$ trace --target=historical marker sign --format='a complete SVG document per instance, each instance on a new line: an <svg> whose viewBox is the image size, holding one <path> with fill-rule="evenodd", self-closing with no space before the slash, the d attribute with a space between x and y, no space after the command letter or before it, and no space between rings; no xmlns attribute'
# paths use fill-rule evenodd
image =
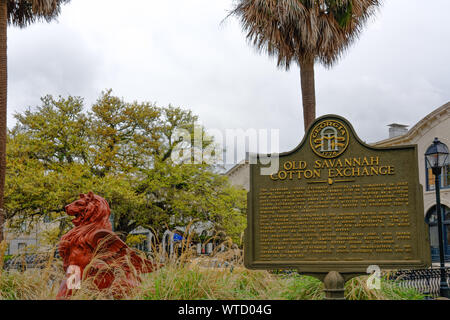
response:
<svg viewBox="0 0 450 320"><path fill-rule="evenodd" d="M248 226L246 232L245 264L247 268L260 269L293 268L305 273L326 273L332 270L349 274L365 273L368 265L377 265L383 268L422 268L430 265L430 253L427 229L424 220L422 187L419 183L417 150L416 145L387 148L375 148L364 143L357 137L348 121L339 116L329 115L317 119L310 128L301 143L294 151L279 154L279 170L270 175L261 175L261 164L250 164L250 191L248 195Z"/></svg>

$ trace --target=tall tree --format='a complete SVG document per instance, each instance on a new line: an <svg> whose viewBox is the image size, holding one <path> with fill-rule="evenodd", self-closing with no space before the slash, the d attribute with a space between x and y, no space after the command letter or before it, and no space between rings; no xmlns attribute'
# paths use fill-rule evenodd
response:
<svg viewBox="0 0 450 320"><path fill-rule="evenodd" d="M7 28L8 24L23 28L32 23L40 20L51 21L59 14L61 5L71 0L0 0L0 243L3 239L3 229L5 221L4 206L4 193L6 166L7 119Z"/></svg>
<svg viewBox="0 0 450 320"><path fill-rule="evenodd" d="M349 46L359 35L364 24L380 4L380 0L238 0L236 5L231 14L237 16L240 20L243 30L247 32L247 38L257 49L277 58L277 66L289 69L291 62L299 64L300 69L304 124L306 130L316 117L316 108L314 66L316 61L328 67L332 66Z"/></svg>
<svg viewBox="0 0 450 320"><path fill-rule="evenodd" d="M193 164L174 161L171 155L186 146L186 152L193 154L193 137L199 134L200 126L193 125L197 118L191 111L171 106L160 107L148 102L126 102L109 91L104 92L88 112L84 112L83 98L78 97L56 98L49 96L42 98L42 106L15 115L17 123L8 133L7 154L7 169L5 195L5 212L11 230L31 226L44 218L52 220L58 219L62 226L69 226L70 220L64 212L64 206L77 198L79 193L85 193L91 190L105 198L110 205L115 230L125 235L139 226L150 227L160 235L169 227L186 226L190 221L211 222L216 230L223 230L237 242L245 226L246 191L232 188L225 176L215 173L213 165L202 163ZM178 139L175 131L183 128L191 140L190 145ZM204 134L203 151L213 140L207 140Z"/></svg>

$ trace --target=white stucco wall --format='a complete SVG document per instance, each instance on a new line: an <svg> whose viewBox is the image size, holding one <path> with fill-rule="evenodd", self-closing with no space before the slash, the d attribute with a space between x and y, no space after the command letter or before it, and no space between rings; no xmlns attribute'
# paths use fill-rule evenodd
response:
<svg viewBox="0 0 450 320"><path fill-rule="evenodd" d="M229 170L226 174L228 177L230 182L233 186L242 187L248 191L251 189L249 189L250 179L250 167L248 163L246 162L242 162L237 165Z"/></svg>
<svg viewBox="0 0 450 320"><path fill-rule="evenodd" d="M431 127L429 127L423 131L423 134L416 136L411 142L418 145L419 174L420 182L424 189L424 205L425 213L433 206L435 205L436 201L435 191L426 191L426 178L425 159L424 155L427 149L432 143L435 137L438 137L440 141L446 144L450 149L450 116ZM445 189L441 189L441 203L450 208L450 188Z"/></svg>
<svg viewBox="0 0 450 320"><path fill-rule="evenodd" d="M425 157L424 155L428 147L432 144L435 137L436 137L450 148L450 103L448 103L433 111L412 128L407 134L393 139L388 139L375 144L375 146L389 146L413 144L417 144L418 148L419 179L424 191L424 216L436 203L436 198L435 191L426 191L426 178ZM449 208L450 208L450 188L441 189L441 203Z"/></svg>

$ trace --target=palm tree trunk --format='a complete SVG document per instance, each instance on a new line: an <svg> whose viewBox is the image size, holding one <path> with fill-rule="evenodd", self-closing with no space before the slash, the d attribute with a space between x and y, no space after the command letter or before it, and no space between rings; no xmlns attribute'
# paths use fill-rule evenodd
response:
<svg viewBox="0 0 450 320"><path fill-rule="evenodd" d="M7 122L7 17L7 0L0 0L0 243L4 238L4 226L5 222L4 201L5 173L6 175L6 144Z"/></svg>
<svg viewBox="0 0 450 320"><path fill-rule="evenodd" d="M304 123L305 133L316 117L316 109L315 88L314 65L314 58L308 58L299 61L300 69L301 85L302 97L303 109Z"/></svg>

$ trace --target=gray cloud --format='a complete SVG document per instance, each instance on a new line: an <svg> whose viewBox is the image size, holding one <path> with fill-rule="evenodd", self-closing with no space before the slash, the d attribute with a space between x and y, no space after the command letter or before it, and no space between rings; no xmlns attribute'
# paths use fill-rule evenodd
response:
<svg viewBox="0 0 450 320"><path fill-rule="evenodd" d="M96 90L95 83L100 74L101 56L79 44L82 40L77 32L64 25L35 25L23 30L9 29L8 66L9 71L8 94L9 126L13 125L12 113L21 112L30 106L34 106L40 103L39 98L47 94L60 95L77 95L89 98L97 96L92 93Z"/></svg>
<svg viewBox="0 0 450 320"><path fill-rule="evenodd" d="M93 103L103 88L113 88L116 94L130 100L154 101L161 105L172 104L192 109L208 128L255 128L280 129L281 150L286 151L296 146L303 137L303 126L299 72L294 65L289 72L277 69L275 61L258 53L248 45L236 19L230 18L221 24L232 4L230 0L171 0L162 2L139 0L130 0L125 7L122 0L77 0L64 7L58 23L38 24L25 30L9 29L9 114L39 103L39 98L47 93L80 95L86 98L87 104ZM387 124L397 122L412 125L434 109L450 100L450 68L448 61L450 30L446 18L450 3L445 0L433 0L433 6L424 6L420 0L396 0L385 3L375 20L368 25L362 36L331 70L316 67L317 114L337 113L351 121L360 137L369 142L387 138ZM14 123L10 116L9 126Z"/></svg>

